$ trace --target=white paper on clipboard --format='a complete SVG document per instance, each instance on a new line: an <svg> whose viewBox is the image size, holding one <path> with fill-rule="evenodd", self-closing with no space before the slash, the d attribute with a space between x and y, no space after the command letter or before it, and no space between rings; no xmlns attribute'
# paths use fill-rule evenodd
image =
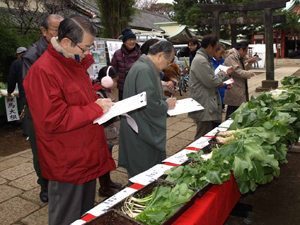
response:
<svg viewBox="0 0 300 225"><path fill-rule="evenodd" d="M205 109L204 108L202 105L193 99L191 98L187 98L185 99L177 100L177 102L174 109L172 109L167 111L168 115L173 116L185 113L201 110Z"/></svg>
<svg viewBox="0 0 300 225"><path fill-rule="evenodd" d="M227 80L222 83L225 83L226 85L234 83L234 80L231 78Z"/></svg>
<svg viewBox="0 0 300 225"><path fill-rule="evenodd" d="M233 66L227 67L229 66L219 65L215 70L215 75L216 75L221 71L227 72L227 70L231 67Z"/></svg>
<svg viewBox="0 0 300 225"><path fill-rule="evenodd" d="M122 114L129 112L147 105L147 99L146 92L142 92L142 93L136 95L125 99L121 101L117 102L111 107L109 111L102 116L94 120L93 123L97 123L100 125L113 118Z"/></svg>

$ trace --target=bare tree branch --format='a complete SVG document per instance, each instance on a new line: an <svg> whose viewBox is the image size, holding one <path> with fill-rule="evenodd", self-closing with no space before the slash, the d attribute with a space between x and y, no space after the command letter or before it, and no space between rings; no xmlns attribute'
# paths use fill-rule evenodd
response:
<svg viewBox="0 0 300 225"><path fill-rule="evenodd" d="M10 24L10 26L13 26L18 29L21 35L25 35L32 29L38 29L41 21L46 15L53 14L59 14L63 15L67 8L71 8L72 4L71 0L37 0L33 1L7 0L0 0L1 2L5 3L7 7L8 15L1 16L2 23Z"/></svg>
<svg viewBox="0 0 300 225"><path fill-rule="evenodd" d="M150 9L152 4L156 4L158 0L136 0L136 2L135 7L139 9L147 10Z"/></svg>

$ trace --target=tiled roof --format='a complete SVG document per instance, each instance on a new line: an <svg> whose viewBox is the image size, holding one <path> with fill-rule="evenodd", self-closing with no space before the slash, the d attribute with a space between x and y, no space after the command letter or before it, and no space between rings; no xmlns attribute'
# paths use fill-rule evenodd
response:
<svg viewBox="0 0 300 225"><path fill-rule="evenodd" d="M135 14L131 23L129 23L130 27L132 28L136 28L148 30L156 29L157 30L163 30L158 27L158 26L154 25L154 23L165 22L173 22L169 17L153 12L142 10L137 9L136 13ZM100 15L100 13L96 2L93 0L85 1L87 0L73 0L73 3L79 8L87 12L91 13L95 15Z"/></svg>
<svg viewBox="0 0 300 225"><path fill-rule="evenodd" d="M72 3L75 5L79 8L85 11L85 12L92 13L94 15L98 14L99 15L100 13L98 7L98 6L95 0L72 0Z"/></svg>
<svg viewBox="0 0 300 225"><path fill-rule="evenodd" d="M173 22L169 17L156 13L143 10L137 10L132 22L129 25L133 28L143 28L149 30L155 29L158 30L163 30L158 26L153 23L168 22Z"/></svg>

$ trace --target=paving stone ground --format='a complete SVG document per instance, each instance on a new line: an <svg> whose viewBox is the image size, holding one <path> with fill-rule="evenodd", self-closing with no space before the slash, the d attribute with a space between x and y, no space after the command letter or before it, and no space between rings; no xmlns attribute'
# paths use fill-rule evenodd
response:
<svg viewBox="0 0 300 225"><path fill-rule="evenodd" d="M36 182L37 178L33 169L31 149L29 149L9 156L0 157L0 224L10 225L8 224L19 225L44 225L48 223L48 205L39 201L39 187ZM167 117L167 146L166 144L167 157L183 149L193 141L196 129L196 126L193 121L187 117L187 113L173 117ZM249 80L249 89L250 95L256 96L260 94L254 91L256 87L261 86L261 81L265 79L265 72L262 68L254 71L259 72L258 76ZM275 73L275 79L280 80L285 76L291 75L295 73L300 69L300 65L293 64L289 67L284 67L276 68ZM117 170L111 172L112 178L114 181L121 182L124 186L128 183L126 170L122 168L118 168ZM113 157L117 164L118 158L118 146L115 146L113 150ZM100 198L96 192L95 206L96 205L105 199L104 198ZM177 95L176 97L181 98L187 97L187 93L181 97ZM99 187L99 182L97 182L97 190Z"/></svg>

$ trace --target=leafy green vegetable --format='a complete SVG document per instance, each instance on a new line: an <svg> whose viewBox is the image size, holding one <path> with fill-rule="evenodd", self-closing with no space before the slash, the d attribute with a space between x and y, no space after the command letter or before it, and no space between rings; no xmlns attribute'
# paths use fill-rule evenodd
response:
<svg viewBox="0 0 300 225"><path fill-rule="evenodd" d="M134 218L147 224L155 225L163 223L166 219L170 217L185 203L189 201L194 194L194 191L188 188L187 184L179 184L172 188L169 186L164 185L157 187L153 188L153 192L151 195L151 200L145 204L145 209Z"/></svg>
<svg viewBox="0 0 300 225"><path fill-rule="evenodd" d="M289 77L284 77L284 79L280 82L286 87L291 86L296 84L300 84L300 77L294 76L287 76Z"/></svg>
<svg viewBox="0 0 300 225"><path fill-rule="evenodd" d="M256 98L252 97L250 102L244 103L230 116L233 120L229 130L235 130L233 139L229 134L230 142L219 148L213 149L212 158L205 161L201 158L203 151L187 154L194 162L187 165L171 169L165 172L167 175L167 180L178 183L184 183L193 187L202 188L206 183L221 184L230 178L230 171L232 171L241 193L245 193L255 190L258 184L265 184L272 181L274 177L278 177L280 173L279 163L286 163L287 146L298 140L300 133L300 77L291 76L286 78L282 81L285 91L275 97L270 93L263 93Z"/></svg>

